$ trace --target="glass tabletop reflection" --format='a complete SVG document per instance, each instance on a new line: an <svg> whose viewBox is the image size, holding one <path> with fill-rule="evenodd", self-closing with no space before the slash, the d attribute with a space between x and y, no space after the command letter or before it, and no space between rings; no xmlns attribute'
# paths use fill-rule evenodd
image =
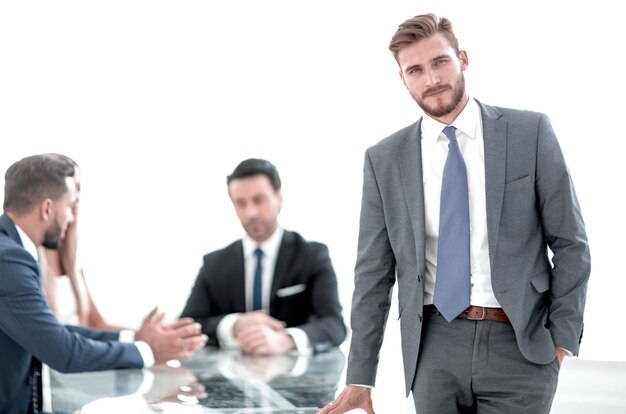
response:
<svg viewBox="0 0 626 414"><path fill-rule="evenodd" d="M309 414L333 400L345 365L345 357L339 349L308 356L293 354L263 357L245 355L237 351L228 351L209 347L200 351L193 357L181 363L174 361L167 365L140 370L120 370L73 374L62 374L52 370L50 381L52 408L55 413L174 413Z"/></svg>

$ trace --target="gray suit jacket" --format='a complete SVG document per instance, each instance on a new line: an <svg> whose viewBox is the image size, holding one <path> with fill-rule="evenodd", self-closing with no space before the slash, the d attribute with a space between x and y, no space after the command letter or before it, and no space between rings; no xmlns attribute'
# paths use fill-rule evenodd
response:
<svg viewBox="0 0 626 414"><path fill-rule="evenodd" d="M485 157L487 220L492 285L497 299L511 320L521 353L532 363L546 364L555 359L555 345L577 354L582 333L586 288L590 270L590 257L583 220L572 182L557 140L547 117L539 113L487 106L479 103L482 115ZM397 280L406 392L409 393L416 371L421 335L425 266L425 226L421 152L420 120L367 149L365 160L359 241L351 315L352 338L347 371L347 383L374 385L379 352L390 305L392 287ZM554 255L551 262L548 256L548 247Z"/></svg>

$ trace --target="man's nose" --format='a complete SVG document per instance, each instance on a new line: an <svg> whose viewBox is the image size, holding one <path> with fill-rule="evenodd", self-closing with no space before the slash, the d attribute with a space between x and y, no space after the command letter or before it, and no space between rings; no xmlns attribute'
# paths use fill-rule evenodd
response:
<svg viewBox="0 0 626 414"><path fill-rule="evenodd" d="M427 85L428 87L438 84L440 81L439 77L437 73L437 72L430 68L426 68L424 75L426 79Z"/></svg>
<svg viewBox="0 0 626 414"><path fill-rule="evenodd" d="M246 206L244 213L247 219L252 218L256 216L258 211L257 207L253 204L249 204L251 205Z"/></svg>

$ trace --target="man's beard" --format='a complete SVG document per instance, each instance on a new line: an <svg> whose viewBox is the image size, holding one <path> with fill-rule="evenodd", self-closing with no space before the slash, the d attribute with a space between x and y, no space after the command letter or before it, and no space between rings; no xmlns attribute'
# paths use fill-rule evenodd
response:
<svg viewBox="0 0 626 414"><path fill-rule="evenodd" d="M463 99L465 92L465 82L463 73L461 73L455 84L447 88L452 90L453 93L451 103L439 105L429 105L425 103L423 99L413 96L414 99L423 111L428 115L434 118L440 118L454 111ZM436 88L432 88L423 93L426 94L441 87Z"/></svg>
<svg viewBox="0 0 626 414"><path fill-rule="evenodd" d="M57 249L60 247L61 239L63 232L61 226L55 218L52 225L45 231L44 238L43 242L41 243L45 248L52 249Z"/></svg>

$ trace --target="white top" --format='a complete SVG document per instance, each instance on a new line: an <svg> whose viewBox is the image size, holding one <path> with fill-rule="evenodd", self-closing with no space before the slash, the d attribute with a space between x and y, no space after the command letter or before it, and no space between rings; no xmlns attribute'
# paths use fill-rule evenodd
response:
<svg viewBox="0 0 626 414"><path fill-rule="evenodd" d="M501 307L496 298L492 288L487 233L485 175L484 142L480 109L475 100L470 98L466 106L452 124L456 129L457 140L466 165L468 181L470 224L471 305L490 307ZM439 221L439 211L442 177L443 170L448 151L448 140L443 133L443 129L446 125L428 116L424 116L421 124L422 162L425 209L426 257L426 278L424 304L432 304L436 277Z"/></svg>
<svg viewBox="0 0 626 414"><path fill-rule="evenodd" d="M54 277L54 288L57 299L57 318L59 322L65 325L78 325L78 312L76 299L69 276L65 275Z"/></svg>

